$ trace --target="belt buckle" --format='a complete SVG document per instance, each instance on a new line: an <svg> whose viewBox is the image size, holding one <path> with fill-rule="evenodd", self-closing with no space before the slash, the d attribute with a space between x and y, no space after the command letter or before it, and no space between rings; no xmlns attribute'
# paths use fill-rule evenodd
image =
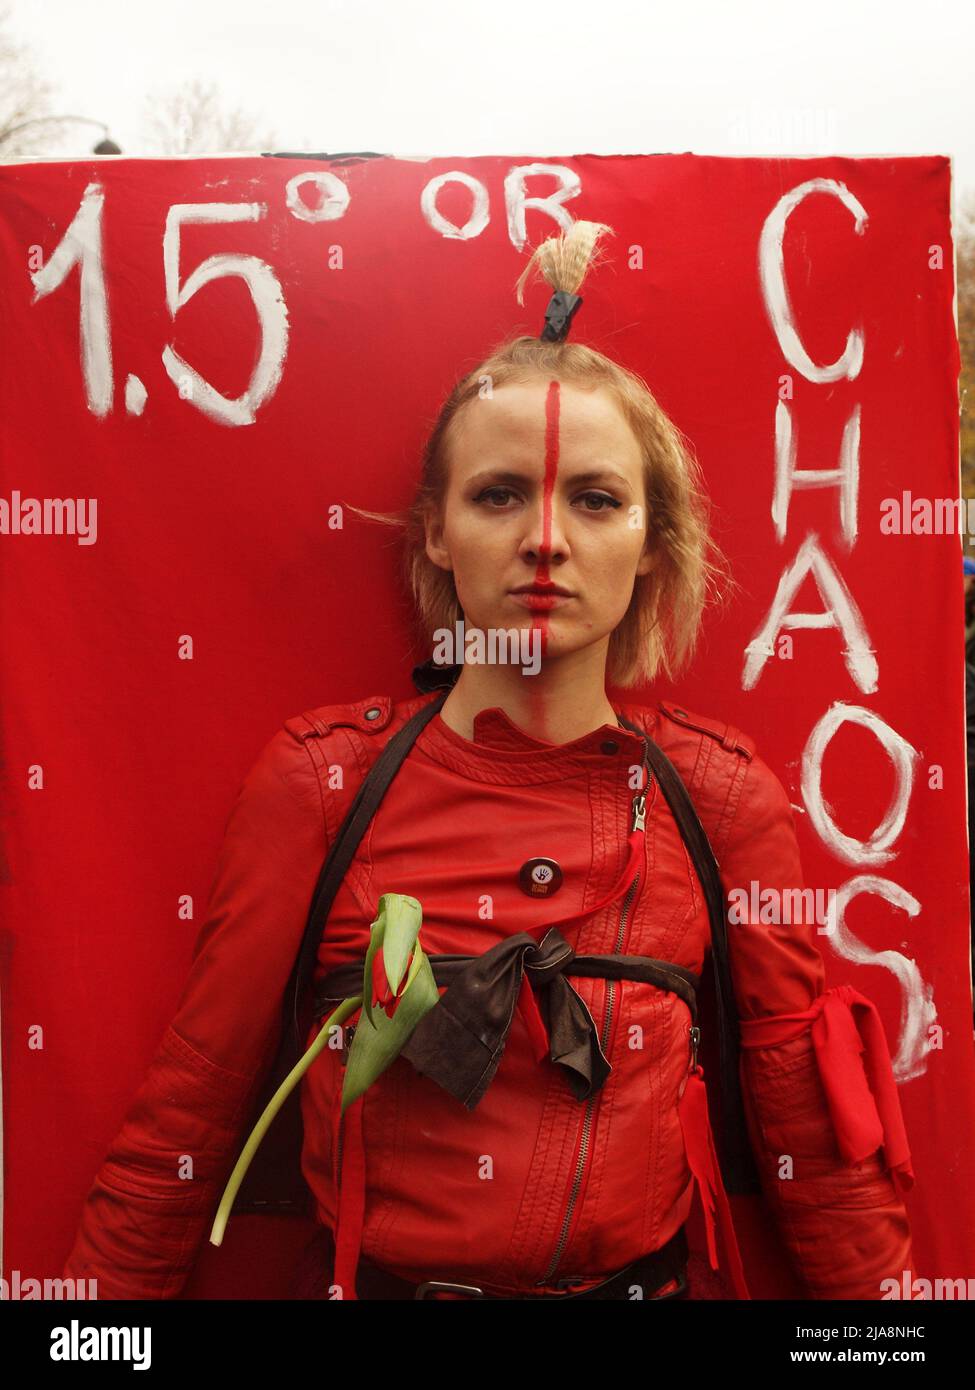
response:
<svg viewBox="0 0 975 1390"><path fill-rule="evenodd" d="M485 1297L484 1292L480 1287L444 1281L425 1281L418 1285L414 1295L414 1299L424 1299L430 1297L433 1291L438 1291L469 1294L475 1297Z"/></svg>
<svg viewBox="0 0 975 1390"><path fill-rule="evenodd" d="M669 1280L665 1280L661 1287L665 1287L667 1283L676 1281L679 1287L670 1293L664 1294L651 1293L649 1297L649 1301L665 1301L682 1297L688 1290L688 1284L685 1271L680 1271Z"/></svg>

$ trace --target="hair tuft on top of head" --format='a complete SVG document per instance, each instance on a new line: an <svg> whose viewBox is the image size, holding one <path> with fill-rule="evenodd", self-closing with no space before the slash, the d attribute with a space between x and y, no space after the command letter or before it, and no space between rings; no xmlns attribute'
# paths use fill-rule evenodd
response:
<svg viewBox="0 0 975 1390"><path fill-rule="evenodd" d="M516 293L519 306L524 304L523 289L532 272L537 271L553 290L577 294L589 270L599 262L596 252L597 244L604 233L614 235L613 229L606 224L580 220L573 223L567 232L549 237L535 248L516 285Z"/></svg>

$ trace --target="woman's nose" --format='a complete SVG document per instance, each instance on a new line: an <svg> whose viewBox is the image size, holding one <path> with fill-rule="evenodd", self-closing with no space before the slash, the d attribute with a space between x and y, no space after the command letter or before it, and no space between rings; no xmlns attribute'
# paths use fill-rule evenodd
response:
<svg viewBox="0 0 975 1390"><path fill-rule="evenodd" d="M547 561L564 558L568 551L568 539L560 508L551 497L532 507L526 515L526 525L518 552L527 559Z"/></svg>

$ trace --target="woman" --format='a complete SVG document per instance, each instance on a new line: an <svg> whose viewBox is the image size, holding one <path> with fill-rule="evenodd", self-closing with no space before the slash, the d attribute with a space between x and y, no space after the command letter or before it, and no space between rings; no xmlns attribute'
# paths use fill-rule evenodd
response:
<svg viewBox="0 0 975 1390"><path fill-rule="evenodd" d="M66 1273L98 1278L100 1297L174 1297L191 1270L281 1034L281 1009L320 868L364 773L415 715L428 715L362 838L330 910L315 969L317 1018L354 989L381 894L408 893L422 904L421 946L456 979L401 1055L338 1123L344 1051L326 1048L302 1083L303 1169L324 1227L338 1234L330 1296L665 1297L684 1291L685 1226L697 1181L713 1243L712 1200L723 1218L724 1262L738 1296L747 1296L701 1101L696 996L714 923L687 829L678 823L658 749L681 774L720 865L720 887L802 888L789 798L745 734L672 705L614 705L605 690L674 673L692 652L714 564L696 468L677 431L640 380L599 353L565 340L602 226L581 222L537 249L518 287L536 263L554 290L543 339L519 338L499 349L455 387L435 424L407 531L407 559L426 634L443 649L459 618L501 660L473 662L455 646L453 669L419 668L422 695L400 703L381 696L288 719L250 772L229 823L209 912L180 1004L130 1115L95 1181ZM911 1169L881 1029L869 1002L849 989L827 992L812 925L731 925L726 941L742 1038L741 1083L754 1159L796 1270L811 1297L880 1298L880 1280L911 1269L910 1235L902 1197ZM478 1009L500 980L484 970L522 933L530 934L521 976L481 1060Z"/></svg>

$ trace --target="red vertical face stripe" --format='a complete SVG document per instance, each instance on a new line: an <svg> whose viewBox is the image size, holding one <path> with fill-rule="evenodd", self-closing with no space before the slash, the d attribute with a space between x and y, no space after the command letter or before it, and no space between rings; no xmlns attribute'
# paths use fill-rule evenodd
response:
<svg viewBox="0 0 975 1390"><path fill-rule="evenodd" d="M544 463L542 537L541 553L536 569L536 582L546 583L550 580L549 564L551 552L553 498L559 458L560 385L558 381L549 382L545 405L545 452ZM549 614L544 611L532 621L541 627L542 654L546 654L547 646Z"/></svg>
<svg viewBox="0 0 975 1390"><path fill-rule="evenodd" d="M545 403L544 468L542 507L542 537L539 557L536 567L535 582L545 583L550 581L549 566L551 550L553 499L559 459L560 386L558 380L549 382ZM549 612L544 610L532 614L532 630L539 629L542 658L547 655ZM534 721L544 730L545 720L544 700L537 687L529 686Z"/></svg>

